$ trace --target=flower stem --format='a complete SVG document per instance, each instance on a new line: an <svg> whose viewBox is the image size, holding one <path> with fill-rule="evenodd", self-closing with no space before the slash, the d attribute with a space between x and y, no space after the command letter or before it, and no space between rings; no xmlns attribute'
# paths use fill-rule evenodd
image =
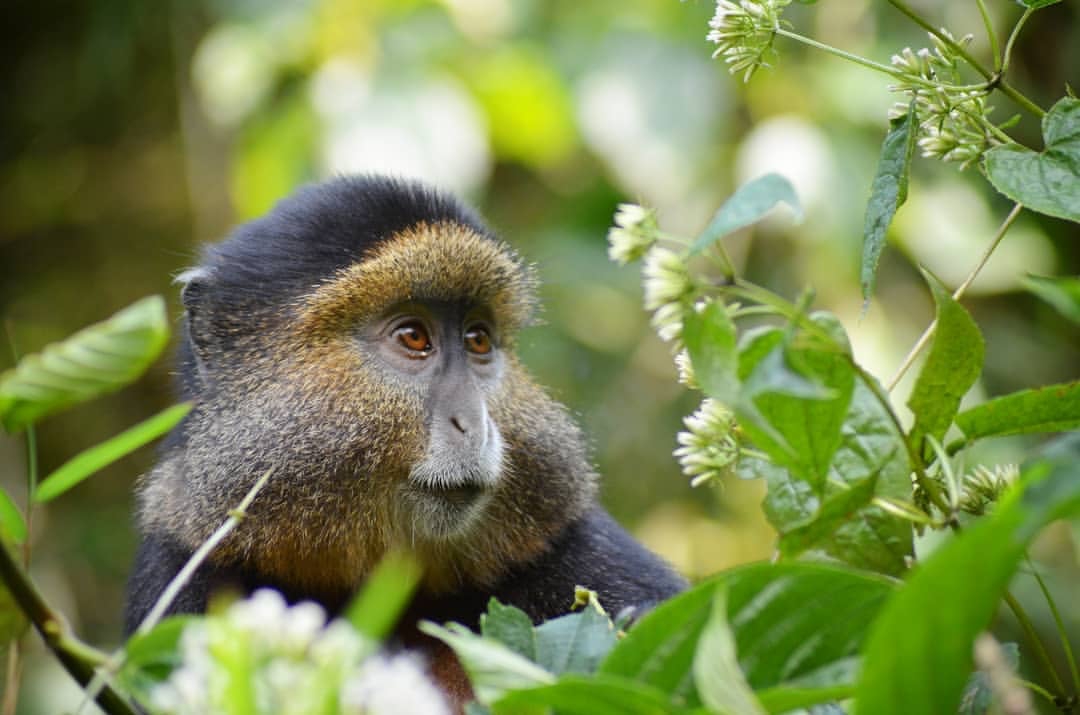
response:
<svg viewBox="0 0 1080 715"><path fill-rule="evenodd" d="M994 59L995 73L1000 74L1003 70L1003 65L997 33L995 32L989 12L984 0L976 0L977 5L985 27L992 55Z"/></svg>
<svg viewBox="0 0 1080 715"><path fill-rule="evenodd" d="M1022 606L1009 591L1005 591L1004 600L1012 611L1044 668L1049 675L1059 695L1065 692L1064 686L1042 641L1039 637L1030 618Z"/></svg>
<svg viewBox="0 0 1080 715"><path fill-rule="evenodd" d="M1002 60L1000 72L1005 72L1010 64L1011 60L1012 49L1022 27L1035 10L1034 8L1027 8L1021 16L1014 27L1007 41L1005 49L1004 56Z"/></svg>
<svg viewBox="0 0 1080 715"><path fill-rule="evenodd" d="M893 67L873 61L863 57L817 41L799 34L781 28L777 28L773 31L777 34L802 43L871 69L881 72L895 78L904 78L911 82L911 78L905 73ZM926 82L926 86L937 86L930 82Z"/></svg>
<svg viewBox="0 0 1080 715"><path fill-rule="evenodd" d="M1035 566L1028 557L1028 561L1032 573L1047 603L1053 617L1067 662L1069 667L1075 692L1080 695L1080 672L1068 637L1068 633L1056 604L1045 583Z"/></svg>
<svg viewBox="0 0 1080 715"><path fill-rule="evenodd" d="M1023 207L1022 203L1016 203L1001 225L977 264L953 294L954 299L959 300L986 264L994 251L1018 216ZM897 372L888 383L886 389L891 392L910 368L916 358L922 351L930 340L936 328L936 318L927 328L905 358Z"/></svg>

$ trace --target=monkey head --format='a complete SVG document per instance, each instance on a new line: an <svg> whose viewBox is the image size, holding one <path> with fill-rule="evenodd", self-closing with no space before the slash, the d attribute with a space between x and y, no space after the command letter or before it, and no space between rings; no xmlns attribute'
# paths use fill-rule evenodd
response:
<svg viewBox="0 0 1080 715"><path fill-rule="evenodd" d="M514 354L516 331L530 323L536 307L534 271L457 201L413 183L363 177L339 179L302 190L205 252L201 265L182 275L185 327L181 355L181 389L196 406L167 444L161 464L144 480L139 499L143 531L165 531L192 549L206 539L265 471L273 471L242 523L212 558L222 565L240 566L294 589L327 594L352 592L382 555L395 547L414 551L425 568L425 586L434 592L491 584L516 563L534 559L561 528L587 510L596 488L580 434L564 409L533 382Z"/></svg>

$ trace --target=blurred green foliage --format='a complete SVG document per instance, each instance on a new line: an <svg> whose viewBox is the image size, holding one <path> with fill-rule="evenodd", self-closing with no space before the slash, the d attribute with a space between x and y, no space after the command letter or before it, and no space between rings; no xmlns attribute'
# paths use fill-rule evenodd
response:
<svg viewBox="0 0 1080 715"><path fill-rule="evenodd" d="M771 553L775 537L761 513L762 486L752 481L692 491L671 456L675 433L697 400L677 386L669 354L649 328L636 272L608 262L604 237L617 201L631 199L659 208L661 226L693 236L736 185L771 170L791 178L807 214L804 223L768 222L728 244L749 278L791 296L807 286L846 323L858 360L883 378L892 373L934 313L916 266L922 263L951 287L963 279L1010 206L976 174L916 160L908 203L898 212L879 271L877 298L860 321L859 259L864 211L892 98L880 76L781 42L778 72L760 71L749 85L735 83L705 40L711 2L519 0L213 0L56 2L9 4L0 111L0 313L18 350L33 352L150 293L166 294L178 315L171 277L195 261L200 243L217 239L303 182L344 171L385 171L428 179L464 195L542 271L546 323L522 336L524 361L576 414L589 435L608 506L643 539L694 578ZM1023 289L1021 270L1046 275L1080 273L1080 244L1074 225L1025 212L965 300L987 338L982 396L1075 379L1080 365L1080 330ZM118 641L123 583L133 551L133 483L154 457L144 449L34 514L34 571L52 598L93 643ZM170 368L163 363L135 387L42 423L39 431L41 474L170 403ZM833 0L791 9L787 17L814 37L883 61L902 47L928 44L880 2ZM1016 72L1028 95L1046 107L1067 81L1080 86L1080 7L1070 1L1036 14L1017 49ZM1052 532L1034 554L1056 566L1058 588L1075 590L1080 582L1076 542L1066 529ZM0 479L12 494L21 494L25 447L20 439L0 436ZM921 4L955 31L980 28L976 4ZM1032 146L1040 145L1040 125L1027 118L1015 131ZM1021 11L1014 2L991 2L1001 27ZM28 684L43 712L56 710L31 671ZM993 455L1007 461L1018 453L1005 441ZM0 350L0 370L13 364L12 350ZM908 379L893 397L898 405L912 386ZM1016 112L1001 99L1000 119Z"/></svg>

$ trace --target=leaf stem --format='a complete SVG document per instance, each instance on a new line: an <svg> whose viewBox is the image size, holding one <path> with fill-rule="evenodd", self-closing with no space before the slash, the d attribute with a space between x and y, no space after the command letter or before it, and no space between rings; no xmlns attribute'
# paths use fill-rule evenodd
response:
<svg viewBox="0 0 1080 715"><path fill-rule="evenodd" d="M1004 55L1001 65L1000 72L1003 73L1007 70L1011 61L1012 50L1015 42L1022 28L1029 18L1034 13L1035 8L1028 7L1023 13L1012 30L1006 43Z"/></svg>
<svg viewBox="0 0 1080 715"><path fill-rule="evenodd" d="M1062 695L1066 692L1065 688L1042 641L1039 637L1030 618L1022 606L1008 590L1004 595L1004 599L1016 618L1035 652L1043 667L1048 673L1058 693Z"/></svg>
<svg viewBox="0 0 1080 715"><path fill-rule="evenodd" d="M954 299L958 300L962 297L988 261L992 254L1016 219L1023 208L1022 203L1016 203L1008 215L1001 224L979 261L962 283L953 293ZM888 383L886 389L891 392L910 368L917 357L927 345L935 331L937 323L935 318L927 328L905 358L897 372Z"/></svg>
<svg viewBox="0 0 1080 715"><path fill-rule="evenodd" d="M1001 74L1003 70L1003 65L999 42L997 34L994 29L992 21L984 0L976 0L977 5L985 28L994 62L995 70L997 74Z"/></svg>
<svg viewBox="0 0 1080 715"><path fill-rule="evenodd" d="M1075 692L1080 695L1080 669L1078 669L1077 662L1068 637L1068 632L1054 600L1045 583L1031 559L1027 558L1032 574L1042 593L1047 603L1055 622L1056 627L1070 671Z"/></svg>
<svg viewBox="0 0 1080 715"><path fill-rule="evenodd" d="M81 686L86 687L95 678L95 668L107 659L107 655L78 640L63 617L49 606L24 569L5 546L0 545L0 578L20 608L32 622L48 647L68 672ZM95 699L104 711L113 715L136 715L136 711L126 699L108 683L104 683Z"/></svg>
<svg viewBox="0 0 1080 715"><path fill-rule="evenodd" d="M775 28L774 33L802 43L871 69L875 70L896 78L904 78L909 81L914 79L903 72L891 66L876 62L863 57L817 41L807 37L782 28ZM933 82L925 81L926 86L936 86Z"/></svg>
<svg viewBox="0 0 1080 715"><path fill-rule="evenodd" d="M1045 699L1056 706L1058 702L1057 698L1045 688L1038 684L1021 678L1017 678L1017 682Z"/></svg>

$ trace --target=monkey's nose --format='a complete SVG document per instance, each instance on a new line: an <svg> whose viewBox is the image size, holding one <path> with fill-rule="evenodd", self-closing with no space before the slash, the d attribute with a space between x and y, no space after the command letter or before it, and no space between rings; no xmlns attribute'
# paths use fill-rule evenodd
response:
<svg viewBox="0 0 1080 715"><path fill-rule="evenodd" d="M460 418L456 415L450 417L451 422L454 427L463 434L467 434L469 431L467 421Z"/></svg>

